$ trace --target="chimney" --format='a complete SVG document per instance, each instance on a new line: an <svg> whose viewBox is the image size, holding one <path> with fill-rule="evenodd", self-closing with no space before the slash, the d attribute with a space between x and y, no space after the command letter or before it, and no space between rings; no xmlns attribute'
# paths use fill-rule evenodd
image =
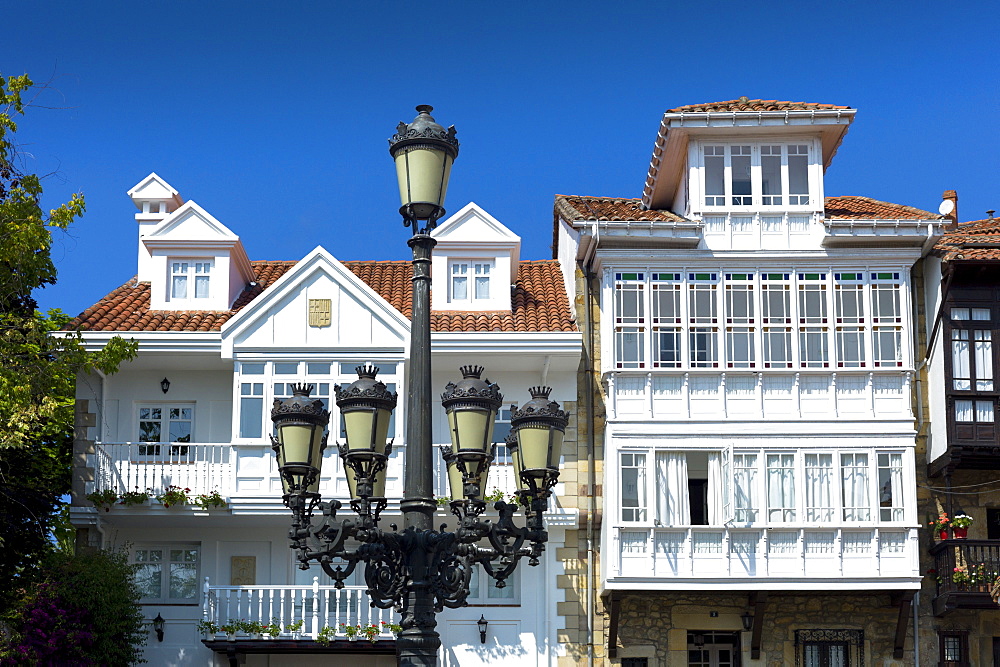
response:
<svg viewBox="0 0 1000 667"><path fill-rule="evenodd" d="M950 220L945 230L954 230L958 224L958 215L957 206L958 198L956 190L945 190L942 196L942 202L939 208L939 213Z"/></svg>

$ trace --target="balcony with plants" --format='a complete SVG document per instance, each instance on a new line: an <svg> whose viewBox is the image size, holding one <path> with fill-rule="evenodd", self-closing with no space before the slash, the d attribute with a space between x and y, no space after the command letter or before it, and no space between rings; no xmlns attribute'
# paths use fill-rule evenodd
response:
<svg viewBox="0 0 1000 667"><path fill-rule="evenodd" d="M936 543L929 549L933 560L933 566L926 574L937 584L933 605L935 615L941 616L957 609L1000 609L991 594L993 586L1000 578L1000 540L967 539L968 530L974 519L964 513L951 517L942 511L937 518L929 521Z"/></svg>

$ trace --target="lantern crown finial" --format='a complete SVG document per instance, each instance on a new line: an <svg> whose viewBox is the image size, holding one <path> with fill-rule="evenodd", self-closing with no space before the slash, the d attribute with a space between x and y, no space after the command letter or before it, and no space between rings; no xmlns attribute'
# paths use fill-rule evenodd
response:
<svg viewBox="0 0 1000 667"><path fill-rule="evenodd" d="M463 378L468 379L472 378L476 379L480 379L485 367L477 365L467 365L459 368L463 375Z"/></svg>
<svg viewBox="0 0 1000 667"><path fill-rule="evenodd" d="M291 385L291 387L293 396L298 396L309 397L314 387L314 385L307 383L295 383Z"/></svg>
<svg viewBox="0 0 1000 667"><path fill-rule="evenodd" d="M533 399L543 398L547 400L551 392L552 388L547 386L536 386L528 388L528 390Z"/></svg>
<svg viewBox="0 0 1000 667"><path fill-rule="evenodd" d="M371 364L366 364L355 367L355 370L359 377L362 378L375 379L380 369L380 368Z"/></svg>

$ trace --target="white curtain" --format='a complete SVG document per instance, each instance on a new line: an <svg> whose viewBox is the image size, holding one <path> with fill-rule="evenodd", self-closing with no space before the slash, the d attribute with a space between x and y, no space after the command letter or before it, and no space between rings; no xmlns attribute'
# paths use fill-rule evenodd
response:
<svg viewBox="0 0 1000 667"><path fill-rule="evenodd" d="M827 522L833 520L832 485L832 471L833 467L831 454L805 454L805 461L806 520Z"/></svg>
<svg viewBox="0 0 1000 667"><path fill-rule="evenodd" d="M690 525L690 507L688 483L687 458L685 452L657 452L655 457L657 494L657 503L656 508L657 518L663 526Z"/></svg>
<svg viewBox="0 0 1000 667"><path fill-rule="evenodd" d="M773 522L791 522L796 520L795 503L794 460L794 454L768 454L766 459L767 465L767 480L768 512L769 520Z"/></svg>
<svg viewBox="0 0 1000 667"><path fill-rule="evenodd" d="M722 525L726 519L723 515L724 491L722 472L721 456L719 452L708 452L708 525Z"/></svg>
<svg viewBox="0 0 1000 667"><path fill-rule="evenodd" d="M870 521L869 481L868 458L867 454L859 453L857 454L842 454L843 491L844 495L844 521Z"/></svg>

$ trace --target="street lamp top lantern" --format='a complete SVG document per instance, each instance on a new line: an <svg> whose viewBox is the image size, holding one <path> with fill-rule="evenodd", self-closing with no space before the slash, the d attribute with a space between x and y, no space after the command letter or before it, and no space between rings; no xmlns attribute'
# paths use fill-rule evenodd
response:
<svg viewBox="0 0 1000 667"><path fill-rule="evenodd" d="M459 146L454 125L445 130L430 114L434 107L419 104L416 108L418 115L410 124L399 122L395 135L389 139L389 150L395 162L401 203L400 211L406 226L413 225L415 234L425 234L436 226L436 221L446 213L443 207L452 164L458 155ZM424 228L418 228L416 223L421 220L426 221Z"/></svg>

